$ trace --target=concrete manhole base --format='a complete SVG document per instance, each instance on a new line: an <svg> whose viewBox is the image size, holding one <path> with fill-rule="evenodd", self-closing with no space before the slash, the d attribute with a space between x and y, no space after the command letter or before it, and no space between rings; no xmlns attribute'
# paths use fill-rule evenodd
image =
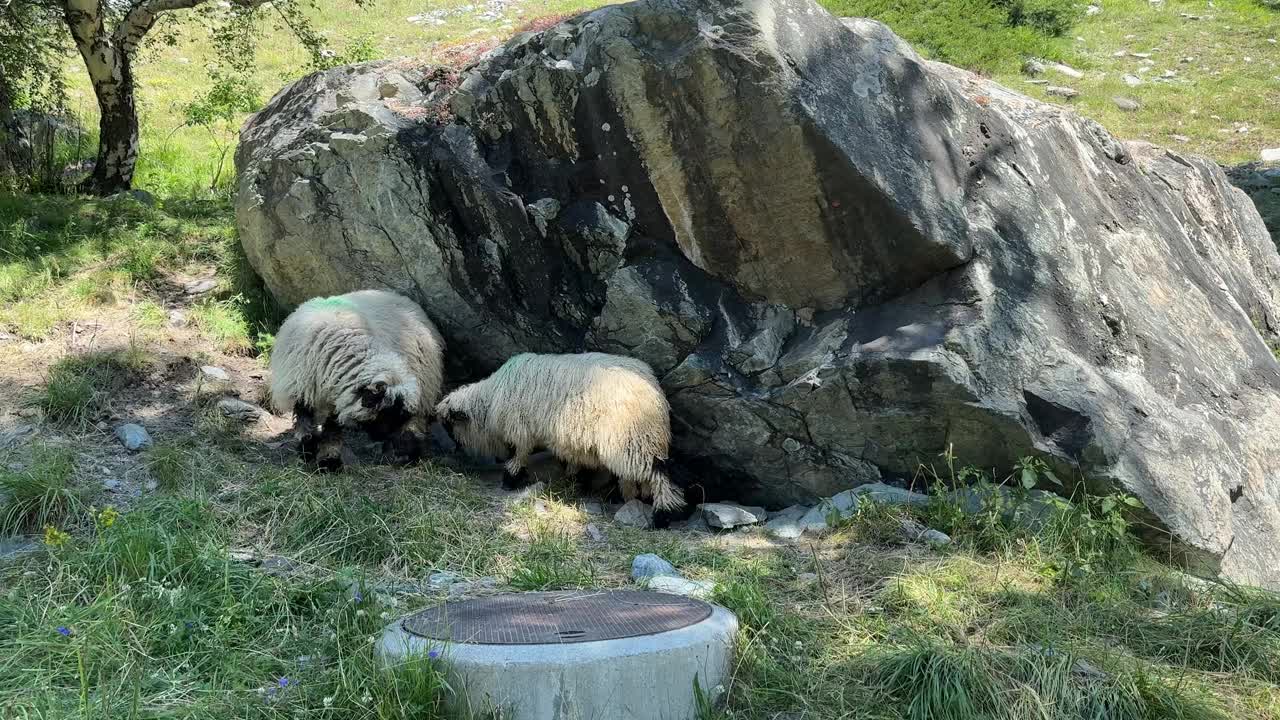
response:
<svg viewBox="0 0 1280 720"><path fill-rule="evenodd" d="M438 652L446 666L454 707L482 716L489 713L507 720L687 720L696 716L698 703L694 682L710 700L727 681L738 621L727 609L682 597L649 592L615 591L601 592L528 593L446 604L396 622L386 628L378 646L379 659L390 663L410 655ZM546 637L572 638L555 642L539 642Z"/></svg>

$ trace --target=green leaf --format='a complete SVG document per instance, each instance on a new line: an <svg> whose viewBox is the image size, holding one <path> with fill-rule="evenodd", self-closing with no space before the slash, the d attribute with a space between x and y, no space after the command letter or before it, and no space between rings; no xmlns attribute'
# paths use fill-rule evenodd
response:
<svg viewBox="0 0 1280 720"><path fill-rule="evenodd" d="M1063 483L1059 480L1053 472L1046 467L1041 473L1051 482L1055 485L1059 487L1063 487Z"/></svg>
<svg viewBox="0 0 1280 720"><path fill-rule="evenodd" d="M1029 489L1034 488L1037 483L1036 473L1030 468L1024 466L1021 472L1021 479L1020 481L1023 488Z"/></svg>
<svg viewBox="0 0 1280 720"><path fill-rule="evenodd" d="M1116 502L1114 498L1110 497L1102 498L1101 507L1104 514L1112 513L1116 506Z"/></svg>
<svg viewBox="0 0 1280 720"><path fill-rule="evenodd" d="M1123 502L1127 505L1131 507L1140 508L1144 507L1142 503L1137 498L1131 497L1124 497Z"/></svg>

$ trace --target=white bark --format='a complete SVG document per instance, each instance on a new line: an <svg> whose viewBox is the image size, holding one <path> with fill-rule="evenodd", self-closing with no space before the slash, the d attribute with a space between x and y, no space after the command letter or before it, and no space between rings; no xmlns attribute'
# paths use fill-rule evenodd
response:
<svg viewBox="0 0 1280 720"><path fill-rule="evenodd" d="M62 0L65 21L83 59L97 99L101 116L98 156L93 175L87 183L87 189L98 194L110 194L130 187L138 153L138 127L131 62L140 43L162 13L196 7L210 0L135 0L114 29L108 29L106 0ZM255 7L266 0L232 0L245 7Z"/></svg>

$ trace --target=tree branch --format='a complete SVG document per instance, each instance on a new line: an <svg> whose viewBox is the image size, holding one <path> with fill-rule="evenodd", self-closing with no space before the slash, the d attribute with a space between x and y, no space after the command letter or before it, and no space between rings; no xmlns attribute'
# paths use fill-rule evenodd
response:
<svg viewBox="0 0 1280 720"><path fill-rule="evenodd" d="M162 13L176 10L189 9L209 2L209 0L136 0L113 34L114 43L127 54L131 54ZM268 0L231 0L234 5L247 9L257 7Z"/></svg>

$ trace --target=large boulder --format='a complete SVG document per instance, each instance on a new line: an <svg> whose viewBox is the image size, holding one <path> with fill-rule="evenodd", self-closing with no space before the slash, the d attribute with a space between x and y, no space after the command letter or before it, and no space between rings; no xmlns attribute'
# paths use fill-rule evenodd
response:
<svg viewBox="0 0 1280 720"><path fill-rule="evenodd" d="M671 399L679 459L704 478L728 483L737 499L780 506L885 478L909 476L948 449L961 463L1006 470L1025 454L1044 457L1064 476L1087 479L1094 490L1130 492L1186 558L1245 582L1280 586L1280 368L1272 354L1280 321L1280 260L1254 208L1213 163L1152 146L1118 141L1096 123L955 68L924 60L879 22L835 19L810 0L764 0L736 3L646 0L587 13L540 33L521 34L461 71L388 61L326 71L291 84L245 125L239 150L238 224L246 252L273 292L286 304L369 286L394 288L421 301L446 335L456 375L489 371L514 352L599 350L636 355L653 365Z"/></svg>

